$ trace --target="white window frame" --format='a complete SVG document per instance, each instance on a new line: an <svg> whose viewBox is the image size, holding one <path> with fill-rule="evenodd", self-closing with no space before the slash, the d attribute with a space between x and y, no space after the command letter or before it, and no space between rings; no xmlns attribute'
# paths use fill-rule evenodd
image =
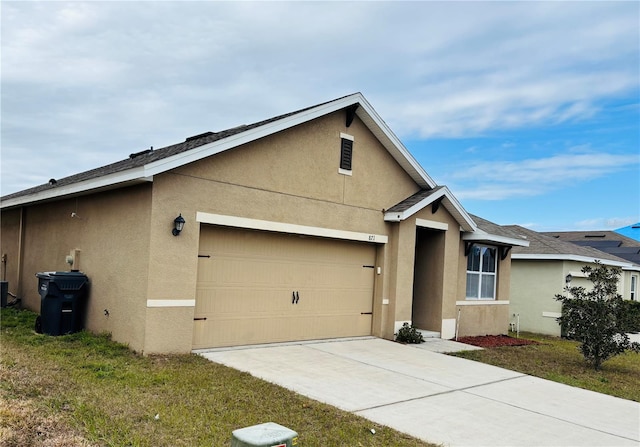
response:
<svg viewBox="0 0 640 447"><path fill-rule="evenodd" d="M498 258L499 252L497 247L488 245L474 244L469 252L468 256L472 256L475 248L480 248L480 257L478 267L479 271L469 270L467 269L466 274L467 272L466 278L468 283L469 275L477 275L479 278L477 292L477 296L468 297L470 296L465 296L466 300L483 301L496 301L496 292L498 277ZM489 249L494 251L494 272L482 272L483 264L483 249ZM489 276L493 277L493 286L492 297L482 297L482 290L483 278ZM466 295L466 286L465 288L465 295ZM467 267L468 265L468 258L467 260Z"/></svg>
<svg viewBox="0 0 640 447"><path fill-rule="evenodd" d="M630 298L632 301L636 301L637 299L638 277L638 275L631 275L630 282Z"/></svg>

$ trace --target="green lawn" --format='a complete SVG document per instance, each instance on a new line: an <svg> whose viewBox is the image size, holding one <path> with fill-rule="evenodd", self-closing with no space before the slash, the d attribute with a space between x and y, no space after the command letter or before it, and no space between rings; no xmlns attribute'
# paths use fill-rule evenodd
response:
<svg viewBox="0 0 640 447"><path fill-rule="evenodd" d="M35 313L2 308L1 318L0 407L0 444L5 447L30 445L35 446L219 446L230 445L231 433L235 429L271 421L298 431L300 446L427 446L431 445L294 393L241 372L210 362L196 355L138 356L122 345L110 341L109 337L92 335L85 332L53 338L33 332Z"/></svg>
<svg viewBox="0 0 640 447"><path fill-rule="evenodd" d="M519 337L538 341L540 344L523 346L494 348L477 351L468 351L452 354L456 356L494 365L550 380L606 394L640 402L640 387L637 382L640 375L640 354L629 352L615 357L604 362L600 371L596 371L587 364L578 349L579 343L560 338L526 333L521 333Z"/></svg>

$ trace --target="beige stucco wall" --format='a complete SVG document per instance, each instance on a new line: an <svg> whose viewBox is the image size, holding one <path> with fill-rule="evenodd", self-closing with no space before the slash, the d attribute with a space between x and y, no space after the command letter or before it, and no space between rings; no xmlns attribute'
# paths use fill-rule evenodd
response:
<svg viewBox="0 0 640 447"><path fill-rule="evenodd" d="M459 320L458 325L458 336L467 336L506 334L509 328L509 306L510 298L511 254L507 255L505 259L501 259L501 248L497 247L498 264L497 269L496 300L487 301L477 300L466 300L466 276L467 258L464 254L464 243L460 243L459 268L461 273L458 278L457 299L455 313L455 318ZM494 246L490 242L481 245Z"/></svg>
<svg viewBox="0 0 640 447"><path fill-rule="evenodd" d="M13 290L20 290L23 307L39 312L40 302L35 274L44 271L67 271L71 268L66 262L66 256L74 251L76 258L73 268L84 272L90 279L90 289L86 319L86 328L96 332L110 332L115 340L127 343L133 350L142 350L143 346L146 307L147 261L149 250L149 239L147 231L149 224L150 184L111 191L89 196L25 207L23 213L22 278ZM19 209L3 212L3 252L7 248L9 260L18 259L16 239L19 231ZM17 281L16 267L11 264L11 281Z"/></svg>
<svg viewBox="0 0 640 447"><path fill-rule="evenodd" d="M21 209L15 209L13 210L3 211L0 215L0 254L6 257L6 264L1 266L3 270L1 279L9 282L9 292L17 296L21 296L19 276L20 250L19 252L21 235L20 231Z"/></svg>
<svg viewBox="0 0 640 447"><path fill-rule="evenodd" d="M413 258L402 257L400 271L390 268L398 251L413 253L415 229L392 236L394 224L384 223L382 210L391 207L420 189L357 118L347 129L342 111L297 127L154 177L151 226L149 277L158 279L150 282L147 296L152 300L194 300L200 227L196 219L196 212L216 214L373 234L391 235L389 243L378 248L378 259L382 272L376 279L372 334L393 337L393 325L398 311L410 319ZM148 313L145 353L191 350L193 309L178 305L156 309ZM351 176L339 174L340 132L354 136L353 167ZM181 236L173 237L170 233L170 223L180 212L187 222ZM171 321L175 330L150 322L156 315ZM386 283L397 274L402 278L395 286ZM381 304L387 298L390 304Z"/></svg>

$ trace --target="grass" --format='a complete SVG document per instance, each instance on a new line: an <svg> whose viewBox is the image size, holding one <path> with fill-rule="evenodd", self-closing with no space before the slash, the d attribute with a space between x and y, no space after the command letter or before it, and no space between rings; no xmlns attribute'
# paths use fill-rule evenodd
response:
<svg viewBox="0 0 640 447"><path fill-rule="evenodd" d="M241 372L216 364L196 355L142 356L133 353L125 346L112 342L107 335L95 335L85 332L57 337L36 334L33 330L35 313L2 308L1 318L0 399L0 444L5 447L22 446L219 446L230 445L232 430L270 421L289 427L299 433L299 446L432 446L428 444L351 414L320 403Z"/></svg>
<svg viewBox="0 0 640 447"><path fill-rule="evenodd" d="M561 338L527 333L521 333L519 337L539 341L541 344L513 347L501 347L475 351L464 351L453 355L501 367L546 379L634 401L640 402L640 388L637 381L640 376L640 354L629 352L612 358L603 363L601 370L596 371L586 363L578 348L579 343Z"/></svg>

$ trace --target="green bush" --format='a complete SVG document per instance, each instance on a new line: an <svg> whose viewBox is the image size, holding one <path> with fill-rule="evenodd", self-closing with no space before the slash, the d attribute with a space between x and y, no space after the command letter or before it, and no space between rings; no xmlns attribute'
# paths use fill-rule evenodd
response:
<svg viewBox="0 0 640 447"><path fill-rule="evenodd" d="M599 370L603 361L629 350L640 353L640 343L631 343L626 333L633 322L626 323L621 319L628 307L617 292L618 279L621 271L617 266L609 268L596 261L595 267L587 266L583 267L582 271L593 284L592 290L588 290L583 287L566 287L567 295L556 295L555 299L562 303L562 315L557 319L561 326L564 335L580 342L580 349L586 361L592 365L595 370Z"/></svg>
<svg viewBox="0 0 640 447"><path fill-rule="evenodd" d="M640 332L640 302L636 301L624 300L621 304L618 316L619 323L623 332Z"/></svg>
<svg viewBox="0 0 640 447"><path fill-rule="evenodd" d="M402 343L414 344L418 344L424 342L424 337L423 339L422 333L413 326L405 322L395 335L396 337L396 341Z"/></svg>

